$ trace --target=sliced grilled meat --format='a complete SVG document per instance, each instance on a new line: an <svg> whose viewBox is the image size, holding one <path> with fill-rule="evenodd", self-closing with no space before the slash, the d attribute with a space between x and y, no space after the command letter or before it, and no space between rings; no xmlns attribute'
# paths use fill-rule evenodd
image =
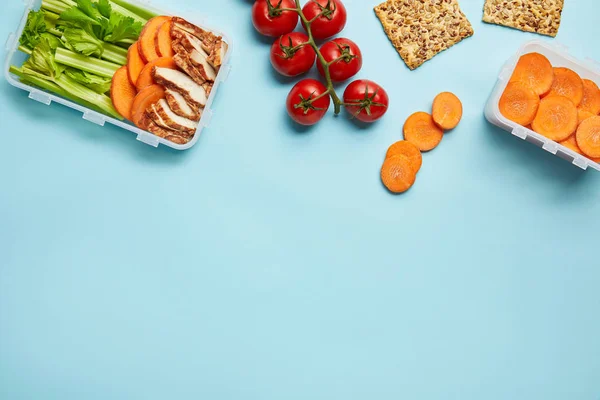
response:
<svg viewBox="0 0 600 400"><path fill-rule="evenodd" d="M182 117L176 114L170 109L166 100L162 98L159 102L154 105L154 112L158 114L161 120L165 123L167 127L175 131L179 131L185 134L190 135L194 134L198 126L198 122L193 121L189 119Z"/></svg>
<svg viewBox="0 0 600 400"><path fill-rule="evenodd" d="M159 137L164 138L174 143L182 145L188 143L191 138L184 137L179 135L175 132L164 128L157 125L154 121L149 121L147 130L152 133Z"/></svg>
<svg viewBox="0 0 600 400"><path fill-rule="evenodd" d="M189 75L196 83L200 85L204 84L206 80L200 72L193 64L190 59L188 54L184 51L182 52L178 51L173 57L174 61L178 67ZM173 44L173 48L184 49L179 45Z"/></svg>
<svg viewBox="0 0 600 400"><path fill-rule="evenodd" d="M181 71L158 67L153 67L153 77L156 82L166 87L167 88L180 93L190 105L198 108L202 107L206 104L208 96L206 90L195 82L187 75Z"/></svg>
<svg viewBox="0 0 600 400"><path fill-rule="evenodd" d="M165 96L170 109L176 114L185 118L189 119L193 121L199 121L201 117L201 112L197 111L187 103L184 97L179 93L173 90L167 89Z"/></svg>

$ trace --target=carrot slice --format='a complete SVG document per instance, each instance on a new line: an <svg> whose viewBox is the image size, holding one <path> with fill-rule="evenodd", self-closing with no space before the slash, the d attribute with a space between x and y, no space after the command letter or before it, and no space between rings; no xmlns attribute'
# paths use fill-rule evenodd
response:
<svg viewBox="0 0 600 400"><path fill-rule="evenodd" d="M583 153L577 144L576 137L575 133L565 140L560 142L560 144L570 149L579 154L583 155Z"/></svg>
<svg viewBox="0 0 600 400"><path fill-rule="evenodd" d="M147 129L147 124L149 121L145 117L146 110L153 104L165 97L165 91L163 87L159 85L151 85L140 91L136 96L133 102L131 110L132 120L133 123L140 128Z"/></svg>
<svg viewBox="0 0 600 400"><path fill-rule="evenodd" d="M537 53L530 53L521 56L510 79L510 82L520 82L522 83L531 89L539 96L546 94L551 88L554 78L554 74L552 66L549 60L541 54Z"/></svg>
<svg viewBox="0 0 600 400"><path fill-rule="evenodd" d="M175 54L172 45L171 29L172 25L172 20L170 19L161 24L155 38L155 45L157 52L160 57L173 57Z"/></svg>
<svg viewBox="0 0 600 400"><path fill-rule="evenodd" d="M140 73L144 67L145 63L141 56L139 52L139 47L136 42L130 46L128 50L127 61L127 66L128 74L130 81L135 86Z"/></svg>
<svg viewBox="0 0 600 400"><path fill-rule="evenodd" d="M531 124L535 117L540 103L540 98L533 90L526 86L521 82L510 82L507 86L499 102L499 109L502 115L509 120L521 125L524 126Z"/></svg>
<svg viewBox="0 0 600 400"><path fill-rule="evenodd" d="M459 123L462 118L463 112L463 107L459 98L451 92L444 92L437 95L433 101L432 116L436 124L441 128L445 130L450 130L455 128Z"/></svg>
<svg viewBox="0 0 600 400"><path fill-rule="evenodd" d="M128 76L128 71L126 66L123 66L117 70L113 76L110 91L111 98L113 105L119 114L131 121L131 109L137 93L136 88L131 83Z"/></svg>
<svg viewBox="0 0 600 400"><path fill-rule="evenodd" d="M386 155L386 159L396 155L402 155L406 156L414 170L415 174L419 171L422 165L422 155L419 149L413 144L405 140L399 141L391 145L388 150Z"/></svg>
<svg viewBox="0 0 600 400"><path fill-rule="evenodd" d="M155 84L154 80L152 76L152 72L154 67L161 67L171 69L177 69L177 66L173 58L167 57L156 58L154 61L148 63L141 72L139 76L137 81L136 86L139 91L143 89L148 86Z"/></svg>
<svg viewBox="0 0 600 400"><path fill-rule="evenodd" d="M576 140L579 147L586 156L596 158L600 158L600 116L596 116L583 121L578 127L576 135Z"/></svg>
<svg viewBox="0 0 600 400"><path fill-rule="evenodd" d="M600 162L600 158L594 158L586 156L581 150L578 145L576 139L576 134L574 134L564 141L560 142L560 144L577 153L597 163L599 163Z"/></svg>
<svg viewBox="0 0 600 400"><path fill-rule="evenodd" d="M558 142L566 139L577 130L578 122L578 110L568 98L561 96L547 96L541 100L537 114L532 124L533 130L538 133L545 136L550 139Z"/></svg>
<svg viewBox="0 0 600 400"><path fill-rule="evenodd" d="M583 79L583 97L582 101L579 106L580 109L584 110L596 115L600 114L600 89L596 83L587 79Z"/></svg>
<svg viewBox="0 0 600 400"><path fill-rule="evenodd" d="M386 188L393 193L403 193L412 187L416 179L416 175L409 159L403 155L395 155L386 159L383 164L381 170L381 179Z"/></svg>
<svg viewBox="0 0 600 400"><path fill-rule="evenodd" d="M550 92L545 96L551 96L556 95L563 96L571 100L576 107L582 102L584 91L583 81L577 73L567 68L559 67L554 69L554 80Z"/></svg>
<svg viewBox="0 0 600 400"><path fill-rule="evenodd" d="M171 17L165 16L158 16L149 20L144 27L138 40L139 51L143 59L147 63L159 58L159 57L155 43L155 38L159 29L164 22L171 20Z"/></svg>
<svg viewBox="0 0 600 400"><path fill-rule="evenodd" d="M592 117L596 116L596 114L594 114L588 111L578 108L578 123L580 124L585 120Z"/></svg>
<svg viewBox="0 0 600 400"><path fill-rule="evenodd" d="M424 112L418 112L411 115L406 121L403 129L404 135L404 139L415 145L420 151L429 151L435 148L441 141L443 137L443 130L436 125L431 115Z"/></svg>

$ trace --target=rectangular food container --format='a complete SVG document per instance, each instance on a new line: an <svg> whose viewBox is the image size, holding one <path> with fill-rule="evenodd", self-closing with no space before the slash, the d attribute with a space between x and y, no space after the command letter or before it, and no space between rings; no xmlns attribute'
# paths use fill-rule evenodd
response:
<svg viewBox="0 0 600 400"><path fill-rule="evenodd" d="M127 121L121 121L93 110L64 98L35 87L20 82L18 78L9 71L11 65L20 65L26 60L26 55L18 50L19 40L25 27L28 15L31 10L38 10L43 0L25 0L25 11L16 32L10 34L6 42L6 61L4 67L4 75L10 84L25 91L29 92L29 98L44 104L49 105L53 102L59 103L83 113L83 119L102 126L109 123L136 134L138 140L156 148L160 144L179 150L185 150L193 146L197 141L202 130L208 127L213 116L214 111L211 106L218 91L219 85L226 80L231 69L230 59L233 48L233 44L230 37L206 24L203 20L192 16L190 12L175 14L154 8L150 3L131 0L127 0L128 3L153 11L158 15L180 16L185 18L192 23L223 38L228 45L223 61L204 109L194 137L188 143L180 145L143 130Z"/></svg>
<svg viewBox="0 0 600 400"><path fill-rule="evenodd" d="M485 112L486 119L491 123L520 138L536 145L551 153L568 161L586 171L588 167L600 171L600 164L593 161L533 131L507 119L499 112L499 101L513 73L519 59L522 55L534 52L540 53L548 58L553 67L567 67L578 73L582 79L589 79L600 85L600 64L594 60L588 59L584 61L577 59L569 54L567 46L535 40L524 43L516 54L507 61L501 71L496 84L486 105Z"/></svg>

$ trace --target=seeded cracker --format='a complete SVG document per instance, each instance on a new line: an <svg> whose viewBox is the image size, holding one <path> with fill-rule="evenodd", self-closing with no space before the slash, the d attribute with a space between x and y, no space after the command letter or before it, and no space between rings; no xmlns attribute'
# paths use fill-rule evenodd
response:
<svg viewBox="0 0 600 400"><path fill-rule="evenodd" d="M375 7L375 13L380 20L388 37L408 67L413 70L439 53L451 47L466 38L472 36L474 32L470 23L460 8L457 0L389 0Z"/></svg>
<svg viewBox="0 0 600 400"><path fill-rule="evenodd" d="M564 4L564 0L486 0L484 7L484 14L483 21L489 23L501 25L529 32L533 32L554 37L557 35L561 20L561 16Z"/></svg>

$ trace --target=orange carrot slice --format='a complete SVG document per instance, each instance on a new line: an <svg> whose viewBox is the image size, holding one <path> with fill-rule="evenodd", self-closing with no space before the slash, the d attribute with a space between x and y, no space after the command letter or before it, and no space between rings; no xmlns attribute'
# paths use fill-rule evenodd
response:
<svg viewBox="0 0 600 400"><path fill-rule="evenodd" d="M173 58L167 57L156 58L154 61L148 63L141 72L138 78L136 85L139 92L146 87L155 84L152 76L152 72L154 67L161 67L171 69L177 69L177 66Z"/></svg>
<svg viewBox="0 0 600 400"><path fill-rule="evenodd" d="M455 128L459 123L462 118L463 112L463 107L459 98L451 92L444 92L437 95L433 101L432 116L436 124L441 128L445 130L450 130Z"/></svg>
<svg viewBox="0 0 600 400"><path fill-rule="evenodd" d="M421 151L429 151L435 148L441 141L443 137L443 130L436 125L431 115L424 112L418 112L411 115L406 121L403 129L404 135L404 139L412 143Z"/></svg>
<svg viewBox="0 0 600 400"><path fill-rule="evenodd" d="M147 123L149 122L145 117L146 110L153 104L165 97L165 91L163 87L159 85L152 85L145 88L137 94L133 102L131 109L132 122L140 128L147 129Z"/></svg>
<svg viewBox="0 0 600 400"><path fill-rule="evenodd" d="M576 139L576 134L574 134L564 141L560 142L560 144L577 153L597 163L599 163L600 162L600 158L594 158L586 156L581 150L578 145Z"/></svg>
<svg viewBox="0 0 600 400"><path fill-rule="evenodd" d="M574 134L570 136L565 140L560 142L560 144L579 154L583 155L583 152L582 152L577 144L576 139L576 135Z"/></svg>
<svg viewBox="0 0 600 400"><path fill-rule="evenodd" d="M113 105L119 114L131 121L131 109L137 93L136 88L131 83L128 76L128 71L126 66L123 66L117 70L113 76L110 91L111 98Z"/></svg>
<svg viewBox="0 0 600 400"><path fill-rule="evenodd" d="M393 193L401 193L405 192L412 187L416 179L416 175L409 159L403 155L395 155L386 159L383 164L381 170L381 180L388 190Z"/></svg>
<svg viewBox="0 0 600 400"><path fill-rule="evenodd" d="M583 81L577 73L567 68L560 67L558 68L554 68L554 80L550 92L545 96L552 96L554 95L563 96L571 100L576 107L582 102L584 91Z"/></svg>
<svg viewBox="0 0 600 400"><path fill-rule="evenodd" d="M387 151L386 158L389 158L396 155L402 155L406 156L414 170L415 174L419 171L422 165L422 155L419 149L413 144L405 140L399 141L391 145Z"/></svg>
<svg viewBox="0 0 600 400"><path fill-rule="evenodd" d="M157 52L160 57L173 57L175 54L172 45L171 29L173 20L169 19L162 24L159 28L156 35L155 40L155 45Z"/></svg>
<svg viewBox="0 0 600 400"><path fill-rule="evenodd" d="M510 82L507 86L499 102L499 109L502 115L509 120L521 125L526 126L532 123L537 113L540 102L540 98L533 90L526 86L521 82Z"/></svg>
<svg viewBox="0 0 600 400"><path fill-rule="evenodd" d="M589 118L596 116L596 114L594 114L588 111L578 108L578 124Z"/></svg>
<svg viewBox="0 0 600 400"><path fill-rule="evenodd" d="M532 124L532 127L534 131L552 140L559 142L565 140L576 131L578 124L578 113L577 109L569 99L564 96L546 96L541 100L537 114Z"/></svg>
<svg viewBox="0 0 600 400"><path fill-rule="evenodd" d="M576 140L579 147L586 156L596 158L600 158L600 116L596 116L583 121L578 127L576 135Z"/></svg>
<svg viewBox="0 0 600 400"><path fill-rule="evenodd" d="M510 82L520 82L522 83L531 89L539 96L546 94L551 88L554 78L554 74L552 66L549 60L541 54L537 53L530 53L521 56L510 79Z"/></svg>
<svg viewBox="0 0 600 400"><path fill-rule="evenodd" d="M590 80L584 79L583 82L583 97L582 101L579 106L580 109L584 110L596 115L600 114L600 89L596 83Z"/></svg>
<svg viewBox="0 0 600 400"><path fill-rule="evenodd" d="M147 63L159 58L158 52L157 51L155 38L159 29L164 22L171 20L171 17L165 16L158 16L149 20L144 27L138 40L139 51L144 61Z"/></svg>
<svg viewBox="0 0 600 400"><path fill-rule="evenodd" d="M130 46L128 50L127 62L127 66L128 74L130 81L135 86L140 73L145 66L145 62L141 57L139 51L139 47L136 42Z"/></svg>

